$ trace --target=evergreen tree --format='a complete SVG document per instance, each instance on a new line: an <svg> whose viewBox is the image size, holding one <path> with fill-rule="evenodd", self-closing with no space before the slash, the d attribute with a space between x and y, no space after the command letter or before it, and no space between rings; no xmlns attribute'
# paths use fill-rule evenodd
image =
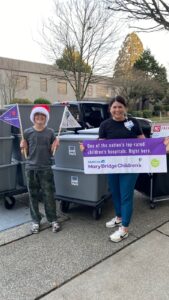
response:
<svg viewBox="0 0 169 300"><path fill-rule="evenodd" d="M120 51L119 50L119 55L116 61L115 67L114 70L114 75L113 77L117 79L117 78L128 75L128 73L132 70L133 66L142 54L144 50L143 47L143 45L137 34L133 32L133 33L127 35L127 36Z"/></svg>
<svg viewBox="0 0 169 300"><path fill-rule="evenodd" d="M166 94L168 86L167 77L167 75L165 67L161 66L157 62L149 49L148 49L143 52L141 56L135 63L133 67L133 73L135 77L135 79L139 79L139 84L134 90L137 99L141 99L139 101L139 109L143 109L145 108L145 104L150 102L155 103L157 99L158 100L162 100L163 98Z"/></svg>
<svg viewBox="0 0 169 300"><path fill-rule="evenodd" d="M125 62L128 60L121 56L119 56L116 66L116 71L114 75L114 80L113 84L118 87L119 92L124 96L125 96L128 101L129 106L131 109L131 106L135 107L137 102L137 108L141 110L149 107L149 103L155 103L156 100L162 100L166 94L168 87L167 77L166 70L164 66L159 65L151 53L149 49L142 52L139 57L135 61L133 65ZM126 43L122 49L120 53L127 53L123 50L126 48Z"/></svg>
<svg viewBox="0 0 169 300"><path fill-rule="evenodd" d="M148 49L146 50L145 50L139 59L135 62L134 67L135 70L139 70L143 71L143 72L145 79L150 80L156 82L161 85L164 95L166 91L168 86L167 75L166 68L163 66L158 64L158 62L157 62L149 49Z"/></svg>
<svg viewBox="0 0 169 300"><path fill-rule="evenodd" d="M74 70L75 72L79 72L90 73L91 71L91 67L81 59L80 54L78 51L76 51L74 46L72 46L64 49L63 54L61 58L56 60L56 63L59 68L60 69L70 71Z"/></svg>

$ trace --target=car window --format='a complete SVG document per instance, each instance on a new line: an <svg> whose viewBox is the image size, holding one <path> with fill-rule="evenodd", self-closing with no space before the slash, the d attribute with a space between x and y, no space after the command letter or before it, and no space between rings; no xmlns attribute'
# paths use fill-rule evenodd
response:
<svg viewBox="0 0 169 300"><path fill-rule="evenodd" d="M104 120L104 109L102 105L99 105L94 103L90 104L87 103L83 105L84 115L85 122L86 122L92 127L99 127L101 122Z"/></svg>
<svg viewBox="0 0 169 300"><path fill-rule="evenodd" d="M83 109L84 107L84 111L85 117L89 117L91 113L98 112L95 115L97 114L98 116L100 113L100 118L104 119L109 116L108 115L107 111L108 107L107 105L98 104L92 103L94 104L84 104Z"/></svg>
<svg viewBox="0 0 169 300"><path fill-rule="evenodd" d="M71 113L76 120L79 120L79 110L77 105L72 104L68 106L68 108Z"/></svg>
<svg viewBox="0 0 169 300"><path fill-rule="evenodd" d="M83 105L83 111L85 120L90 117L90 113L91 114L93 110L91 106L92 105L84 104Z"/></svg>
<svg viewBox="0 0 169 300"><path fill-rule="evenodd" d="M74 104L76 103L69 103L68 107L70 111L74 117L84 128L99 127L101 122L106 119L109 118L108 108L108 104L104 103L87 103L81 102L81 103Z"/></svg>

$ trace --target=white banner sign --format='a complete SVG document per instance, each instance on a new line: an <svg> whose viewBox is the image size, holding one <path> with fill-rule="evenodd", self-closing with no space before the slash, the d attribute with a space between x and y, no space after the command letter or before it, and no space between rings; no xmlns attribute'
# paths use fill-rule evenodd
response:
<svg viewBox="0 0 169 300"><path fill-rule="evenodd" d="M119 173L162 173L167 172L166 153L166 149L163 138L159 138L155 139L152 138L148 139L126 139L104 140L87 140L82 142L85 147L83 154L84 158L84 172L87 174L96 174Z"/></svg>
<svg viewBox="0 0 169 300"><path fill-rule="evenodd" d="M151 130L152 136L152 138L161 137L168 137L169 135L169 123L154 123L152 126Z"/></svg>

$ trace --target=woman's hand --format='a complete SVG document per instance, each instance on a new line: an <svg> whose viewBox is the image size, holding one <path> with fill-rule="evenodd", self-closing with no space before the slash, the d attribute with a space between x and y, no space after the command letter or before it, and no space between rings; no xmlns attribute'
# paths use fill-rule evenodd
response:
<svg viewBox="0 0 169 300"><path fill-rule="evenodd" d="M166 147L166 152L169 153L169 137L165 137L164 140L164 144Z"/></svg>
<svg viewBox="0 0 169 300"><path fill-rule="evenodd" d="M146 135L142 134L138 136L136 137L138 138L145 138L145 136Z"/></svg>
<svg viewBox="0 0 169 300"><path fill-rule="evenodd" d="M60 146L60 142L58 138L55 138L55 139L52 144L51 147L51 149L52 153L56 151L59 147Z"/></svg>
<svg viewBox="0 0 169 300"><path fill-rule="evenodd" d="M80 151L83 152L85 149L85 147L82 142L79 142Z"/></svg>

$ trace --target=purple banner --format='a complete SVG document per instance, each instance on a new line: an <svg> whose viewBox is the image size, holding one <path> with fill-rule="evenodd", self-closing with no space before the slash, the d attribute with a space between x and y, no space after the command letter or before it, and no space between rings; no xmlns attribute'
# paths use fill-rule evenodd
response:
<svg viewBox="0 0 169 300"><path fill-rule="evenodd" d="M18 108L16 104L15 106L11 107L8 111L4 112L0 117L0 120L9 124L15 127L20 128L20 124L19 119Z"/></svg>
<svg viewBox="0 0 169 300"><path fill-rule="evenodd" d="M150 155L161 155L166 154L166 147L163 142L165 138L158 138L154 139L152 138L140 139L136 138L138 139L123 139L101 140L85 140L84 139L83 144L85 147L83 154L84 157L110 156L130 156L139 155L143 156Z"/></svg>

